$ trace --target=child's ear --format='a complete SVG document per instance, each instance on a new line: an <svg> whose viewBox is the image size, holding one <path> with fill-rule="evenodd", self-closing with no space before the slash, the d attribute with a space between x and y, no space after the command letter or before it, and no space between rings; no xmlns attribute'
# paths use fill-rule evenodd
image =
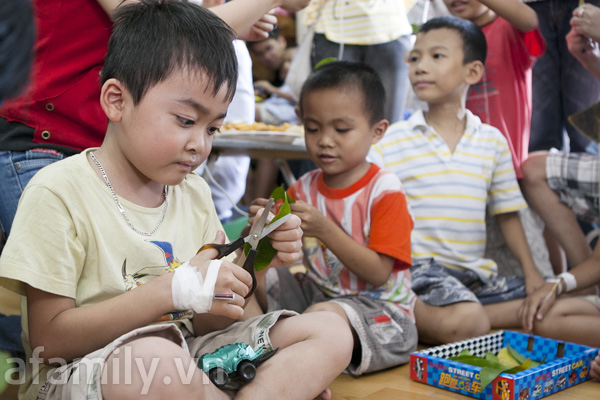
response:
<svg viewBox="0 0 600 400"><path fill-rule="evenodd" d="M383 137L386 131L389 126L389 121L385 119L382 119L373 125L372 130L373 135L372 138L372 143L370 144L374 144L380 141Z"/></svg>
<svg viewBox="0 0 600 400"><path fill-rule="evenodd" d="M114 78L110 78L102 85L100 100L101 106L110 122L120 122L123 111L123 106L124 94L126 90L121 82Z"/></svg>
<svg viewBox="0 0 600 400"><path fill-rule="evenodd" d="M472 61L466 65L467 69L467 74L466 81L469 85L473 85L479 82L483 75L485 68L484 64L480 61Z"/></svg>

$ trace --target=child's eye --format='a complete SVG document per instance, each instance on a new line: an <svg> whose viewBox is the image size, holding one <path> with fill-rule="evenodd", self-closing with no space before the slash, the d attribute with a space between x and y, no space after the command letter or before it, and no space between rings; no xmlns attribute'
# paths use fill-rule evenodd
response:
<svg viewBox="0 0 600 400"><path fill-rule="evenodd" d="M335 130L339 133L346 133L350 131L350 128L338 128Z"/></svg>
<svg viewBox="0 0 600 400"><path fill-rule="evenodd" d="M416 56L410 56L407 58L407 62L410 63L414 63L418 61L418 57Z"/></svg>
<svg viewBox="0 0 600 400"><path fill-rule="evenodd" d="M219 133L220 133L220 127L210 127L209 129L208 127L209 135L213 135Z"/></svg>
<svg viewBox="0 0 600 400"><path fill-rule="evenodd" d="M180 124L184 127L192 127L195 123L195 121L193 120L182 117L177 116L177 119Z"/></svg>
<svg viewBox="0 0 600 400"><path fill-rule="evenodd" d="M446 57L443 54L439 53L435 53L433 56L434 59L440 59Z"/></svg>
<svg viewBox="0 0 600 400"><path fill-rule="evenodd" d="M313 128L306 126L304 127L305 133L314 133L318 131L318 129L317 128Z"/></svg>

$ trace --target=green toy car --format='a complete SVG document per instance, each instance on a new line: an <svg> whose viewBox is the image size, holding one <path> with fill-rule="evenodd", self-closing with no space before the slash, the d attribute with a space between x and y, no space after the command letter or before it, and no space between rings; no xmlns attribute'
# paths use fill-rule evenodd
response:
<svg viewBox="0 0 600 400"><path fill-rule="evenodd" d="M256 367L269 358L278 350L276 349L263 355L264 349L264 345L255 351L251 346L239 342L234 344L230 344L223 346L211 353L207 353L201 356L198 362L199 367L208 374L209 378L217 387L223 388L229 385L231 379L238 382L233 387L238 388L254 378L256 374Z"/></svg>

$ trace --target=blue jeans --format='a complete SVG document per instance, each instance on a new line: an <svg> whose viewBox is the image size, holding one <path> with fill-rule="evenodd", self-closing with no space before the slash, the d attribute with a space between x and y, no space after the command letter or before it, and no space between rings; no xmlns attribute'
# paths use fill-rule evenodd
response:
<svg viewBox="0 0 600 400"><path fill-rule="evenodd" d="M34 149L24 152L0 151L0 227L8 236L10 231L20 197L25 187L35 173L43 167L61 159L66 156L62 153L40 149Z"/></svg>
<svg viewBox="0 0 600 400"><path fill-rule="evenodd" d="M35 149L23 152L0 151L0 228L8 235L10 231L20 197L25 187L35 173L43 167L61 159L65 157L63 153L39 149ZM15 356L24 358L24 352L20 338L21 328L20 316L6 316L0 313L0 350L8 351Z"/></svg>
<svg viewBox="0 0 600 400"><path fill-rule="evenodd" d="M364 62L372 67L379 75L386 90L386 96L385 117L392 123L403 120L409 86L408 73L408 65L404 59L404 55L411 47L410 36L403 36L395 40L387 43L371 45L358 45L344 44L343 61L349 61ZM330 57L338 58L340 44L330 41L322 34L315 33L313 44L314 48L311 57L311 63L313 67L321 60Z"/></svg>
<svg viewBox="0 0 600 400"><path fill-rule="evenodd" d="M584 69L568 50L565 37L570 30L570 21L573 11L578 5L578 0L546 0L527 4L535 10L538 16L541 32L546 41L546 52L535 64L533 70L533 105L529 151L547 150L554 148L580 152L589 151L590 140L575 130L567 120L568 116L589 107L600 99L600 81ZM567 148L564 143L565 128L570 143ZM585 2L600 6L600 0L589 0Z"/></svg>

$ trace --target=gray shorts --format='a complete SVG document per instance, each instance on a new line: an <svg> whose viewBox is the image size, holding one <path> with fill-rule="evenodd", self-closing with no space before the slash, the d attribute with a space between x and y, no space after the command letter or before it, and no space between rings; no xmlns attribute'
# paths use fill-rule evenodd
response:
<svg viewBox="0 0 600 400"><path fill-rule="evenodd" d="M102 373L103 367L111 354L125 344L142 336L156 336L168 339L179 345L195 359L206 353L212 352L223 345L242 341L256 349L263 344L268 352L273 349L268 333L270 328L281 318L297 314L289 311L280 311L255 317L246 321L238 322L223 330L199 337L194 337L185 328L181 329L173 323L152 325L136 329L118 338L103 348L91 353L80 359L55 369L38 393L37 400L64 399L102 399ZM132 369L138 364L132 360ZM211 383L206 376L205 384Z"/></svg>
<svg viewBox="0 0 600 400"><path fill-rule="evenodd" d="M267 272L266 279L268 310L285 309L291 310L301 313L314 304L325 302L333 302L344 310L360 342L360 349L355 351L347 372L356 376L408 363L410 353L416 350L418 339L415 323L403 312L390 303L361 296L347 296L334 298L328 297L321 291L317 285L304 274L293 274L286 268L273 268Z"/></svg>
<svg viewBox="0 0 600 400"><path fill-rule="evenodd" d="M412 290L426 303L435 306L443 306L460 302L479 302L484 305L496 303L526 297L524 278L514 276L498 275L488 282L483 282L473 270L457 270L449 268L437 263L432 259L418 261L411 269Z"/></svg>
<svg viewBox="0 0 600 400"><path fill-rule="evenodd" d="M559 194L561 201L571 209L580 220L600 224L598 198L599 192L598 169L598 156L585 153L572 153L566 154L553 149L548 154L546 162L546 170L547 180L550 188Z"/></svg>

